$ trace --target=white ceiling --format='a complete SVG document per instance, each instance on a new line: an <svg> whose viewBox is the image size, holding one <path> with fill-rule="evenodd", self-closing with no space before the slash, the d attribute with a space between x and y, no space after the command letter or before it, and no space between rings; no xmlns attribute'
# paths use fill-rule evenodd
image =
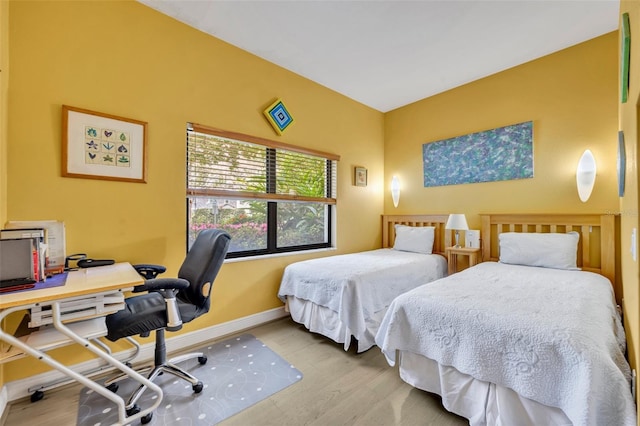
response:
<svg viewBox="0 0 640 426"><path fill-rule="evenodd" d="M339 0L335 1L317 0L262 1L232 0L137 0L167 15L382 112L394 109L618 29L619 0L438 0L405 1L393 0Z"/></svg>

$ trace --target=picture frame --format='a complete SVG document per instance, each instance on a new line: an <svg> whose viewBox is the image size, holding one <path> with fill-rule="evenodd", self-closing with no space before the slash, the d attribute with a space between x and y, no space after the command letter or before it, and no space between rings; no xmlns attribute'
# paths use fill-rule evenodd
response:
<svg viewBox="0 0 640 426"><path fill-rule="evenodd" d="M428 187L526 179L534 178L533 120L492 129L463 135L423 144L422 149L424 187ZM473 164L473 167L460 167L459 164Z"/></svg>
<svg viewBox="0 0 640 426"><path fill-rule="evenodd" d="M146 183L147 164L146 157L146 144L147 126L146 122L74 107L62 105L62 176L67 177L118 181L140 183Z"/></svg>
<svg viewBox="0 0 640 426"><path fill-rule="evenodd" d="M618 141L617 164L618 190L619 197L624 197L625 185L626 159L626 153L625 148L624 135L623 131L618 131Z"/></svg>
<svg viewBox="0 0 640 426"><path fill-rule="evenodd" d="M355 167L354 172L354 185L357 186L366 187L367 185L367 169L363 167Z"/></svg>
<svg viewBox="0 0 640 426"><path fill-rule="evenodd" d="M630 51L630 27L629 14L625 12L622 16L620 43L621 41L620 66L620 74L621 94L620 92L621 99L621 103L625 103L627 102L629 87L629 73Z"/></svg>
<svg viewBox="0 0 640 426"><path fill-rule="evenodd" d="M293 117L287 109L282 100L283 99L277 99L264 110L263 113L268 121L271 125L278 135L282 135L284 132L294 121Z"/></svg>

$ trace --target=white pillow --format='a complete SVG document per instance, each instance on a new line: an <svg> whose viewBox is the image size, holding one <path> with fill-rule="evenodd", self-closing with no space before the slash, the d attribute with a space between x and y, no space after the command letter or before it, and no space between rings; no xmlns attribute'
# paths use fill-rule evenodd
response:
<svg viewBox="0 0 640 426"><path fill-rule="evenodd" d="M512 264L570 270L581 270L577 266L577 247L580 235L574 231L566 233L522 233L508 232L499 234L499 250L501 263Z"/></svg>
<svg viewBox="0 0 640 426"><path fill-rule="evenodd" d="M397 250L428 254L432 254L434 239L434 227L414 227L403 225L395 225L396 236L393 249Z"/></svg>

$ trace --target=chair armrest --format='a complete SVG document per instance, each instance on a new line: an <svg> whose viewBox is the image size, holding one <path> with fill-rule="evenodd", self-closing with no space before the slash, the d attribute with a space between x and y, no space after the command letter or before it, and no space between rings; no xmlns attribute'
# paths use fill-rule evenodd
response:
<svg viewBox="0 0 640 426"><path fill-rule="evenodd" d="M188 288L190 284L187 280L179 278L157 278L155 279L146 280L143 284L135 287L142 289L139 291L149 291L172 290L180 290Z"/></svg>
<svg viewBox="0 0 640 426"><path fill-rule="evenodd" d="M141 275L147 280L155 278L160 274L166 272L166 267L161 265L151 264L136 264L132 265L137 272Z"/></svg>
<svg viewBox="0 0 640 426"><path fill-rule="evenodd" d="M179 278L158 278L147 280L141 285L134 287L133 292L152 291L160 293L163 297L166 303L167 321L166 329L169 331L176 331L182 329L182 321L176 301L176 295L179 290L188 288L190 284L187 280Z"/></svg>

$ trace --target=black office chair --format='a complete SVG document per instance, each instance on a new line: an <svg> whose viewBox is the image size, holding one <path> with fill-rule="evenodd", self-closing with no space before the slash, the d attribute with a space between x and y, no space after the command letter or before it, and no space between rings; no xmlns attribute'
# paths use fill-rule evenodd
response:
<svg viewBox="0 0 640 426"><path fill-rule="evenodd" d="M143 284L134 288L134 293L148 291L146 294L133 296L125 299L126 305L124 309L106 317L106 323L108 331L107 338L112 341L135 335L148 336L150 332L155 331L156 335L154 364L147 378L151 380L164 372L170 373L191 383L194 393L200 393L203 388L203 382L174 364L197 357L200 364L205 364L207 360L203 353L194 353L167 360L164 330L176 331L182 328L182 324L189 322L208 311L210 306L210 295L214 280L224 261L231 237L225 231L211 229L201 231L187 255L178 273L178 278L155 278L158 274L164 272L165 268L158 265L133 265L146 280ZM127 401L126 407L127 415L132 416L141 410L136 403L146 389L146 385L140 385ZM105 382L105 386L115 392L118 386L117 382L128 376L120 375ZM151 421L152 412L142 418L142 424Z"/></svg>

